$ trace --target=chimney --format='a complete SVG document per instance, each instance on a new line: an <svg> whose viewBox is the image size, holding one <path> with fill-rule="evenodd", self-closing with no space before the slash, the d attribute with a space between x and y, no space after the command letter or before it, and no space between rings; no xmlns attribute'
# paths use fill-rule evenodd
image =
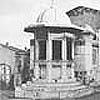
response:
<svg viewBox="0 0 100 100"><path fill-rule="evenodd" d="M6 42L6 46L9 46L9 42Z"/></svg>

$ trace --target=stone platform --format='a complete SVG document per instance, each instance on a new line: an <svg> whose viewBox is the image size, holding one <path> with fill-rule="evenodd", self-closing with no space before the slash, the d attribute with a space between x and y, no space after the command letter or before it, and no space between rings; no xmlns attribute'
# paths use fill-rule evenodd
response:
<svg viewBox="0 0 100 100"><path fill-rule="evenodd" d="M92 93L93 93L93 89L91 88L87 88L86 86L79 84L81 83L76 82L60 83L39 83L36 82L29 85L26 85L19 87L16 88L15 93L15 97L29 98L36 99L44 99L57 98L61 99L70 98L76 98L80 96L80 97L84 95L88 95Z"/></svg>

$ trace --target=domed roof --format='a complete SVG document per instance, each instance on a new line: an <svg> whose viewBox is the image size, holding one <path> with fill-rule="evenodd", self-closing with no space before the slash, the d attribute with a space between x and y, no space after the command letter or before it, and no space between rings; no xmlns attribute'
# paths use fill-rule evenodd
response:
<svg viewBox="0 0 100 100"><path fill-rule="evenodd" d="M41 13L40 13L38 17L36 22L38 23L42 23L48 26L57 26L55 25L60 26L58 25L63 26L69 26L67 25L71 24L69 17L67 16L65 12L58 12L57 9L53 8L50 8L45 10Z"/></svg>

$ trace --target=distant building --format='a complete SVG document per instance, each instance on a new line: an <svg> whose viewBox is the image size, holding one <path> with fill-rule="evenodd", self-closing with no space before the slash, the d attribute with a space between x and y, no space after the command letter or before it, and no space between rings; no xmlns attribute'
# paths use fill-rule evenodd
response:
<svg viewBox="0 0 100 100"><path fill-rule="evenodd" d="M88 7L80 6L77 7L71 10L66 12L67 15L69 16L71 23L80 27L85 28L88 30L89 30L95 34L95 36L91 42L92 47L91 50L92 48L91 54L92 52L92 59L91 57L92 64L90 68L92 70L94 69L95 74L94 77L96 74L96 79L100 80L100 76L99 78L100 74L100 30L99 32L100 28L100 10L93 9ZM84 69L89 69L87 68L89 67L85 66L86 68ZM81 68L82 67L78 68L81 69ZM83 66L82 68L84 68ZM98 72L98 76L97 74ZM88 47L87 48L88 50ZM92 74L92 71L91 72Z"/></svg>
<svg viewBox="0 0 100 100"><path fill-rule="evenodd" d="M29 63L30 57L29 59L29 54L28 50L24 51L25 50L18 50L20 51L16 51L15 57L16 61L15 59L15 65L14 78L14 85L15 87L21 85L23 81L24 82L27 81L29 78L29 74L30 76L29 72L29 68L30 64L29 65L30 61Z"/></svg>
<svg viewBox="0 0 100 100"><path fill-rule="evenodd" d="M80 27L86 27L86 25L87 25L91 26L93 30L97 30L100 29L100 22L99 24L100 20L100 10L93 9L88 7L80 6L79 6L75 8L66 12L67 15L69 16L71 23L76 25Z"/></svg>
<svg viewBox="0 0 100 100"><path fill-rule="evenodd" d="M0 44L0 80L4 81L8 83L10 81L11 75L13 75L19 71L19 70L23 69L24 65L24 57L26 53L25 51L12 46L9 46L9 44L7 42L6 45L2 44Z"/></svg>

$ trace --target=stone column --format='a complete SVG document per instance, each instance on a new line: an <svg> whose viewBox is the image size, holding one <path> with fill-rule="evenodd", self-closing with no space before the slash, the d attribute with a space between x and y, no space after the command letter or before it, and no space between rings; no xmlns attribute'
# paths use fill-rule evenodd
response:
<svg viewBox="0 0 100 100"><path fill-rule="evenodd" d="M74 61L74 50L75 40L72 40L72 58Z"/></svg>
<svg viewBox="0 0 100 100"><path fill-rule="evenodd" d="M34 50L35 40L33 39L31 40L30 41L30 70L33 70L34 68Z"/></svg>
<svg viewBox="0 0 100 100"><path fill-rule="evenodd" d="M62 60L65 60L65 39L63 39L62 42Z"/></svg>
<svg viewBox="0 0 100 100"><path fill-rule="evenodd" d="M62 41L62 62L63 60L62 69L62 80L64 83L66 76L66 38L64 36L64 39Z"/></svg>
<svg viewBox="0 0 100 100"><path fill-rule="evenodd" d="M99 55L98 66L98 72L99 70L98 75L98 79L100 82L100 29L98 33L99 37L99 53L98 57Z"/></svg>
<svg viewBox="0 0 100 100"><path fill-rule="evenodd" d="M36 56L36 60L39 60L39 45L38 40L35 40L35 50Z"/></svg>
<svg viewBox="0 0 100 100"><path fill-rule="evenodd" d="M96 34L98 37L98 41L97 41L99 45L98 52L97 53L99 54L96 55L97 59L97 67L95 73L95 75L96 81L100 81L100 29L99 29Z"/></svg>
<svg viewBox="0 0 100 100"><path fill-rule="evenodd" d="M47 66L48 78L47 77L49 83L50 82L52 81L52 66L50 62L49 62Z"/></svg>
<svg viewBox="0 0 100 100"><path fill-rule="evenodd" d="M20 59L21 61L21 71L22 71L25 65L24 66L25 62L25 59L26 55L22 55Z"/></svg>
<svg viewBox="0 0 100 100"><path fill-rule="evenodd" d="M47 48L46 50L47 50L46 54L47 52L47 75L48 73L47 77L49 83L50 82L52 81L52 66L51 62L52 58L52 40L50 38L50 33L48 33Z"/></svg>
<svg viewBox="0 0 100 100"><path fill-rule="evenodd" d="M35 61L35 65L34 74L36 79L39 79L39 62L38 64L39 56L39 47L38 40L35 40L35 52L36 56Z"/></svg>
<svg viewBox="0 0 100 100"><path fill-rule="evenodd" d="M85 68L87 72L87 73L90 77L90 71L92 68L92 42L93 36L84 36L85 42L85 60L84 58L85 62Z"/></svg>
<svg viewBox="0 0 100 100"><path fill-rule="evenodd" d="M37 63L35 63L35 67L34 74L36 79L39 79L40 73L39 74L40 69L39 68L39 64Z"/></svg>
<svg viewBox="0 0 100 100"><path fill-rule="evenodd" d="M75 76L74 69L75 66L74 61L71 66L71 67L72 79L75 80Z"/></svg>
<svg viewBox="0 0 100 100"><path fill-rule="evenodd" d="M74 61L74 54L75 52L74 51L75 47L74 49L75 41L76 40L72 40L72 59L73 61L71 65L72 76L73 80L75 78L74 75L75 77L74 68L74 64L75 66Z"/></svg>

